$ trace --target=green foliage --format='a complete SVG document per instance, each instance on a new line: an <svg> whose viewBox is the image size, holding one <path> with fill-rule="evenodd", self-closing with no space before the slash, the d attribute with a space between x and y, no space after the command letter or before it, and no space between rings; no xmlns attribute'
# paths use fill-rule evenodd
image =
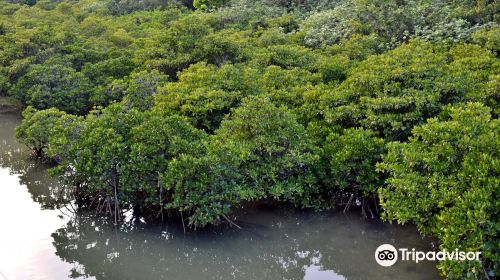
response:
<svg viewBox="0 0 500 280"><path fill-rule="evenodd" d="M77 117L73 116L54 108L45 110L38 111L32 107L27 107L23 112L23 117L24 119L21 125L16 128L16 137L18 138L35 152L37 156L44 156L48 150L57 151L61 151L63 147L57 138L58 134L63 132L64 128L72 127L74 123L78 121ZM48 153L49 156L57 156L54 154ZM56 145L56 148L51 146Z"/></svg>
<svg viewBox="0 0 500 280"><path fill-rule="evenodd" d="M130 141L131 145L130 155L130 162L123 165L123 181L127 189L123 191L131 192L131 199L144 198L144 201L134 202L143 207L149 205L159 205L161 209L166 202L170 202L177 199L176 194L172 190L172 186L162 179L164 172L168 172L171 163L177 158L181 156L196 155L203 153L204 147L201 142L205 137L205 133L194 128L184 117L176 116L164 116L156 110L146 114L142 123L132 128Z"/></svg>
<svg viewBox="0 0 500 280"><path fill-rule="evenodd" d="M240 107L234 109L229 117L223 121L220 127L216 132L213 140L215 152L219 154L233 154L236 162L241 183L245 188L243 198L250 200L269 196L278 199L293 200L306 194L313 179L309 173L315 159L313 148L303 126L298 123L295 118L286 108L274 106L268 98L246 98Z"/></svg>
<svg viewBox="0 0 500 280"><path fill-rule="evenodd" d="M193 6L196 8L204 11L207 10L222 6L228 0L194 0L193 2Z"/></svg>
<svg viewBox="0 0 500 280"><path fill-rule="evenodd" d="M498 59L487 50L475 45L459 44L449 50L445 47L420 41L413 41L383 54L369 57L358 65L350 70L351 75L338 88L335 92L323 98L327 108L326 117L327 121L347 127L360 125L372 130L380 132L387 138L395 140L404 140L409 136L413 126L422 123L428 118L435 116L439 113L442 105L464 101L479 101L489 104L494 104L494 96L488 93L487 85L498 67Z"/></svg>
<svg viewBox="0 0 500 280"><path fill-rule="evenodd" d="M316 62L316 56L311 51L306 48L300 46L280 45L275 46L271 46L269 49L270 53L270 64L279 66L286 69L297 67L305 69L311 69L312 65Z"/></svg>
<svg viewBox="0 0 500 280"><path fill-rule="evenodd" d="M114 196L115 188L124 200L122 201L127 202L123 196L124 194L123 190L127 187L122 180L123 170L123 165L129 162L130 146L129 142L131 128L142 121L141 115L134 111L127 111L122 104L114 104L101 111L96 111L88 115L81 127L77 137L55 171L60 174L64 174L63 178L67 183L79 186L81 193L87 195L106 198Z"/></svg>
<svg viewBox="0 0 500 280"><path fill-rule="evenodd" d="M73 68L59 64L52 64L49 62L44 64L31 66L26 75L21 78L15 87L15 91L18 97L23 100L25 104L33 106L38 109L46 109L54 107L69 113L85 113L89 108L90 82L82 73L76 72Z"/></svg>
<svg viewBox="0 0 500 280"><path fill-rule="evenodd" d="M340 6L332 10L322 11L314 14L304 21L302 28L304 30L305 34L304 42L306 46L316 46L331 45L340 42L341 40L350 36L355 32L349 23L349 18L346 17L346 9L344 6Z"/></svg>
<svg viewBox="0 0 500 280"><path fill-rule="evenodd" d="M495 109L497 100L488 90L488 86L495 77L492 75L499 74L500 64L496 56L489 51L477 45L459 44L449 50L449 55L452 61L445 68L446 74L439 80L440 86L439 88L442 94L442 100L447 103L451 103L464 100L471 101L476 101L484 103Z"/></svg>
<svg viewBox="0 0 500 280"><path fill-rule="evenodd" d="M492 119L488 108L478 103L469 103L452 107L446 107L442 115L438 118L429 119L426 124L414 128L413 135L407 143L393 142L388 146L389 150L382 163L377 167L391 175L387 182L387 187L379 189L381 203L385 210L384 217L389 220L396 219L399 223L414 222L422 232L435 234L440 240L442 249L453 250L457 248L461 251L482 251L481 262L460 262L446 261L439 265L446 277L453 279L468 278L472 279L482 277L485 272L499 274L498 264L499 258L498 246L499 239L500 163L499 159L500 143L500 132L498 119Z"/></svg>
<svg viewBox="0 0 500 280"><path fill-rule="evenodd" d="M203 226L216 220L221 216L229 213L231 205L243 201L251 201L269 198L293 202L305 206L315 205L311 195L315 192L314 181L311 171L316 158L313 153L314 149L304 129L286 108L274 106L267 98L253 97L244 99L240 107L234 109L207 143L206 155L199 157L184 155L172 162L172 167L167 174L167 182L175 187L175 199L167 207L178 208L191 214L190 225Z"/></svg>
<svg viewBox="0 0 500 280"><path fill-rule="evenodd" d="M132 13L138 11L151 10L165 8L169 7L169 5L174 6L181 6L181 1L171 0L167 1L163 0L145 0L141 1L129 0L111 0L107 2L107 7L110 13L114 15L120 15Z"/></svg>
<svg viewBox="0 0 500 280"><path fill-rule="evenodd" d="M413 125L426 119L439 111L440 92L435 89L436 83L432 81L443 75L446 58L441 51L431 44L420 42L414 42L378 56L371 56L356 67L351 70L351 74L338 90L325 98L325 102L330 108L327 113L327 120L344 126L361 125L372 130L382 132L386 137L396 139L404 139L410 132Z"/></svg>
<svg viewBox="0 0 500 280"><path fill-rule="evenodd" d="M139 52L139 58L144 61L147 67L156 69L167 74L174 78L178 71L188 67L190 64L201 61L204 57L203 49L204 43L203 38L212 32L212 28L207 23L205 18L199 14L191 14L193 15L182 17L181 19L171 22L168 29L160 34L156 40L148 40L144 42L144 47Z"/></svg>
<svg viewBox="0 0 500 280"><path fill-rule="evenodd" d="M186 213L189 217L189 224L193 227L202 227L208 224L214 224L219 222L221 218L229 214L232 206L240 202L233 182L225 179L235 176L235 171L227 166L218 163L219 159L215 157L207 156L195 156L183 154L169 163L169 168L162 178L171 191L174 193L172 201L165 206L168 209L176 209L181 213ZM185 218L182 214L181 218Z"/></svg>
<svg viewBox="0 0 500 280"><path fill-rule="evenodd" d="M377 137L374 132L360 128L360 129L345 129L342 134L333 133L328 136L324 145L322 153L327 165L325 174L322 174L324 184L333 190L333 194L340 189L347 190L361 196L373 193L383 183L383 179L376 171L375 166L385 152L385 144L383 139Z"/></svg>
<svg viewBox="0 0 500 280"><path fill-rule="evenodd" d="M355 34L348 39L342 41L338 44L330 46L325 48L327 52L333 55L339 55L347 57L352 60L362 60L366 59L370 55L379 53L383 50L382 46L381 48L382 42L381 38L373 34L369 35L363 35Z"/></svg>
<svg viewBox="0 0 500 280"><path fill-rule="evenodd" d="M138 110L143 111L150 109L153 105L154 100L154 96L160 86L161 87L168 80L167 76L163 75L157 71L148 72L146 71L143 71L130 75L128 83L123 91L124 98L125 102L129 108L133 108Z"/></svg>
<svg viewBox="0 0 500 280"><path fill-rule="evenodd" d="M230 109L238 105L242 97L247 95L259 93L259 86L256 82L257 74L255 70L245 67L241 67L230 65L225 65L219 68L204 63L192 64L187 70L180 73L178 82L166 84L160 91L161 95L157 96L157 101L156 106L167 112L179 114L189 117L196 127L212 132L218 127L224 116L228 113Z"/></svg>
<svg viewBox="0 0 500 280"><path fill-rule="evenodd" d="M67 183L78 186L79 197L99 198L106 203L112 200L117 202L113 209L133 206L137 209L146 210L153 208L160 209L173 198L169 187L161 179L163 175L168 169L170 162L180 155L196 155L204 150L201 141L204 137L204 133L192 127L190 123L184 118L179 116L166 116L156 111L142 113L134 109L127 109L123 103L111 105L101 111L94 111L78 124L79 131L75 134L71 131L66 131L61 127L57 130L51 131L50 144L54 143L61 147L65 144L69 145L64 149L58 149L64 153L59 154L60 163L52 172L61 176ZM20 129L19 137L27 138ZM40 112L49 112L48 109Z"/></svg>
<svg viewBox="0 0 500 280"><path fill-rule="evenodd" d="M500 27L496 26L492 28L480 30L475 33L472 35L473 41L482 46L496 53L497 55L500 51Z"/></svg>
<svg viewBox="0 0 500 280"><path fill-rule="evenodd" d="M498 207L498 148L499 84L498 1L468 1L266 0L134 1L126 0L38 1L0 1L0 96L15 96L27 108L17 134L18 138L38 153L54 160L58 165L52 172L74 189L80 207L98 205L119 213L121 209L132 208L146 215L158 216L165 209L177 214L193 228L229 220L232 209L245 202L269 199L302 207L329 208L345 195L355 195L365 211L367 201L380 194L387 218L416 223L422 232L437 236L443 247L482 250L486 273L498 272ZM483 277L484 269L475 263L439 263L448 278ZM383 159L378 168L386 173L376 173L375 164Z"/></svg>
<svg viewBox="0 0 500 280"><path fill-rule="evenodd" d="M487 26L494 21L495 10L498 10L498 4L494 1L417 1L413 0L405 1L389 1L379 0L373 1L357 0L342 1L332 9L322 10L311 14L303 23L302 29L305 33L304 44L317 47L335 44L343 39L348 38L355 34L361 34L365 35L373 33L384 40L384 46L393 47L412 38L416 38L434 41L461 41L469 39L471 34L481 26Z"/></svg>

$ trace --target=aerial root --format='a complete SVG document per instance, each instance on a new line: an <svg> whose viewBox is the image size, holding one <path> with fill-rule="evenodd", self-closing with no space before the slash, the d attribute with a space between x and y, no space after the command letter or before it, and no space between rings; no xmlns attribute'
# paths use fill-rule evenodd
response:
<svg viewBox="0 0 500 280"><path fill-rule="evenodd" d="M182 223L184 234L186 234L186 230L184 222L183 214L181 210L180 212Z"/></svg>
<svg viewBox="0 0 500 280"><path fill-rule="evenodd" d="M224 214L220 215L228 222L229 222L229 223L232 227L233 225L239 229L241 229L243 228L232 221Z"/></svg>
<svg viewBox="0 0 500 280"><path fill-rule="evenodd" d="M352 200L354 196L354 194L351 194L351 196L349 200L348 201L348 202L343 211L344 213L349 209L352 202Z"/></svg>

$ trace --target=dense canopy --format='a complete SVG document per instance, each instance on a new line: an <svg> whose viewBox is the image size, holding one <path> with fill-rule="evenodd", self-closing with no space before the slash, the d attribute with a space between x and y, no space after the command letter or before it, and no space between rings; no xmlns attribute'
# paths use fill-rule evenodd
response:
<svg viewBox="0 0 500 280"><path fill-rule="evenodd" d="M51 172L71 188L81 207L109 207L117 223L125 209L157 217L167 213L180 217L181 223L193 229L232 220L232 209L248 203L266 200L319 209L359 205L365 217L379 215L389 221L416 223L421 233L438 237L441 249L483 252L480 262L440 262L441 274L451 279L495 278L500 274L500 170L499 103L500 97L500 5L498 1L356 0L258 0L144 0L0 0L0 95L12 97L25 107L23 123L17 128L17 137L40 155L56 163Z"/></svg>

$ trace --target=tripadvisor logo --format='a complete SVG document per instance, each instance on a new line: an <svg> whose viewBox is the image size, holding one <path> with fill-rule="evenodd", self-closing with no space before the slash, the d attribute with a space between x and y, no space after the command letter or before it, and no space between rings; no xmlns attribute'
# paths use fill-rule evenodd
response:
<svg viewBox="0 0 500 280"><path fill-rule="evenodd" d="M375 259L379 265L386 267L394 265L397 261L399 256L401 261L411 261L417 263L424 260L433 261L439 260L440 261L448 260L463 261L478 261L481 254L481 252L476 252L468 251L470 252L459 251L457 248L453 251L444 250L436 252L437 251L430 251L426 252L420 251L416 251L414 247L410 250L406 248L399 248L399 251L393 246L389 244L382 244L376 249L375 254Z"/></svg>
<svg viewBox="0 0 500 280"><path fill-rule="evenodd" d="M383 244L378 247L375 252L375 259L379 265L386 267L391 266L396 262L398 258L398 254L396 248L393 246L389 244Z"/></svg>

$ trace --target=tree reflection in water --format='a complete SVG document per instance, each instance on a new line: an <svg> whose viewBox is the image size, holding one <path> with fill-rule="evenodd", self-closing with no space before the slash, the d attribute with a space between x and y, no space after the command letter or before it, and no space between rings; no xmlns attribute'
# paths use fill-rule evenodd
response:
<svg viewBox="0 0 500 280"><path fill-rule="evenodd" d="M389 279L400 278L403 274L405 279L433 279L438 278L433 264L425 263L414 265L398 264L390 268L379 267L375 262L373 255L376 247L384 243L424 249L427 243L419 239L415 230L408 227L389 226L373 221L361 220L358 214L347 215L340 213L316 213L284 209L252 208L238 221L245 229L235 230L221 227L183 234L182 228L170 225L147 225L138 218L131 218L117 230L104 218L97 218L92 214L79 214L64 227L58 230L52 235L58 256L67 262L78 262L85 268L81 271L73 271L75 276L94 276L98 279L367 279Z"/></svg>
<svg viewBox="0 0 500 280"><path fill-rule="evenodd" d="M20 123L21 117L19 114L11 113L0 114L1 121L0 124L0 133L2 134L0 138L0 167L8 168L11 174L15 174L19 175L20 184L26 186L34 201L40 204L42 209L54 209L60 204L66 203L70 200L69 191L55 179L50 177L47 171L48 165L43 163L38 159L31 159L30 151L23 145L16 141L14 133L16 125Z"/></svg>

